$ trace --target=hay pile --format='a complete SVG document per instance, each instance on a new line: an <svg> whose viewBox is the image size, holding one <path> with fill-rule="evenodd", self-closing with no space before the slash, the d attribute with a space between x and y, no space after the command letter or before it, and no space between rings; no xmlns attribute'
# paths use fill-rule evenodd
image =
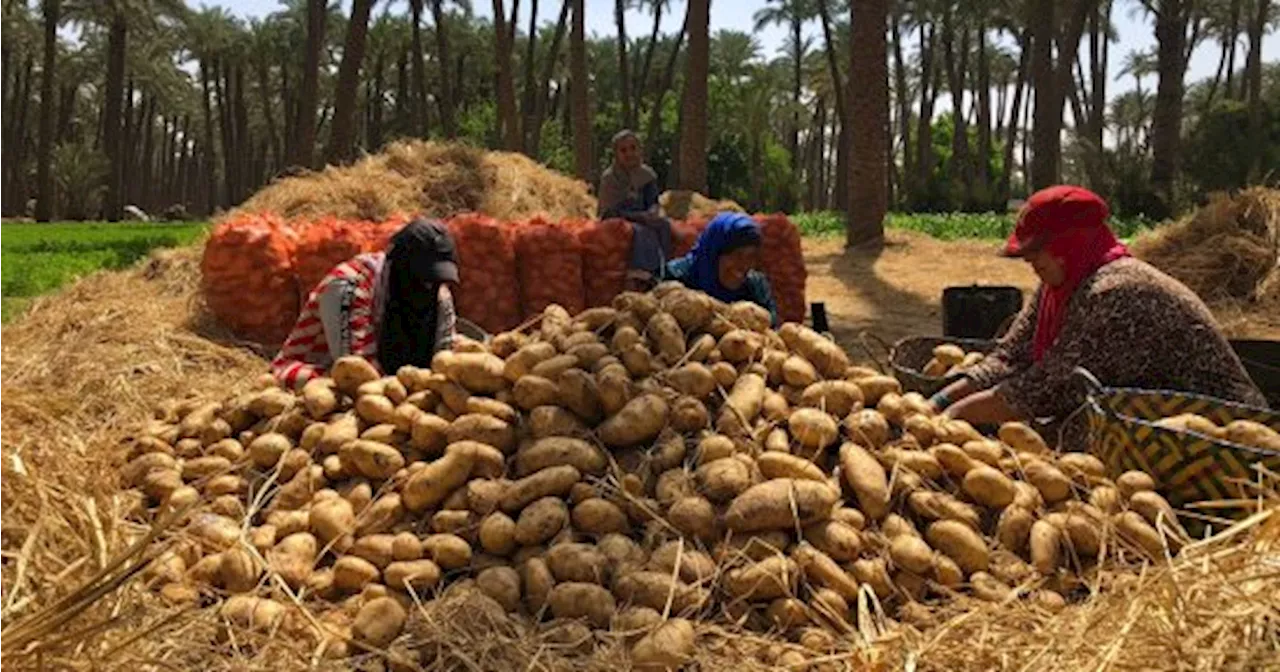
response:
<svg viewBox="0 0 1280 672"><path fill-rule="evenodd" d="M713 199L693 191L667 191L660 195L659 200L660 207L665 215L670 218L683 220L691 216L710 218L722 211L746 212L744 208L734 201L726 199L722 200Z"/></svg>
<svg viewBox="0 0 1280 672"><path fill-rule="evenodd" d="M1235 195L1217 194L1207 204L1182 220L1141 235L1133 245L1134 254L1181 281L1211 304L1234 301L1263 302L1280 297L1280 190L1257 187Z"/></svg>
<svg viewBox="0 0 1280 672"><path fill-rule="evenodd" d="M485 151L465 144L409 140L390 144L379 154L369 155L349 166L329 166L320 171L282 178L268 185L232 212L272 212L286 218L334 216L340 219L381 221L396 213L422 213L442 218L462 212L479 212L501 219L523 219L542 212L554 219L595 216L596 202L585 183L558 173L519 153Z"/></svg>
<svg viewBox="0 0 1280 672"><path fill-rule="evenodd" d="M264 359L237 347L203 319L196 298L198 248L162 254L129 271L97 274L32 305L25 317L3 329L4 404L0 411L3 488L3 610L6 669L385 669L374 652L350 661L321 661L297 639L226 630L215 605L184 609L169 607L140 585L139 570L149 557L147 531L127 522L133 503L119 492L116 473L120 439L150 418L153 401L198 388L214 399L244 389L267 366ZM822 653L724 625L699 625L696 669L774 670L780 651L794 651L824 670L1140 669L1269 669L1280 663L1280 513L1275 478L1264 489L1270 509L1140 576L1100 576L1092 599L1053 615L1016 600L1004 606L960 600L933 614L934 626L898 626L875 614L878 606L868 601L866 625ZM460 585L423 608L408 639L426 669L544 669L615 670L628 644L563 623L536 625L494 610L489 600Z"/></svg>

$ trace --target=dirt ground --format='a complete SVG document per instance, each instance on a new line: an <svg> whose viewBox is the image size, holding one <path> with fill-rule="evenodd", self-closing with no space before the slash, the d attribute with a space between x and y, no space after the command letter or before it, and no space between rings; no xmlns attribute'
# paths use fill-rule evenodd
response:
<svg viewBox="0 0 1280 672"><path fill-rule="evenodd" d="M1012 285L1020 288L1028 299L1039 281L1026 263L999 257L995 242L965 241L941 241L924 235L900 231L888 231L884 247L846 251L842 239L804 239L803 248L808 273L807 294L808 302L825 302L832 334L857 357L863 354L858 335L867 330L890 343L910 335L940 335L942 331L941 298L944 288L957 285ZM1234 338L1280 339L1280 306L1267 304L1259 306L1212 306L1227 333Z"/></svg>

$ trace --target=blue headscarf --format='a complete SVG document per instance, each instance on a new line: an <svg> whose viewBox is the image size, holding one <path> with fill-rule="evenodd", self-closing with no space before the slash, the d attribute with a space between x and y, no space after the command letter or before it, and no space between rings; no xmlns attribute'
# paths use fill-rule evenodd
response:
<svg viewBox="0 0 1280 672"><path fill-rule="evenodd" d="M692 250L686 257L690 261L689 285L698 289L721 301L730 302L750 299L750 291L745 283L739 288L731 289L722 285L719 279L718 262L722 254L747 245L760 245L762 241L760 229L752 218L746 214L734 212L722 212L712 219L697 240Z"/></svg>

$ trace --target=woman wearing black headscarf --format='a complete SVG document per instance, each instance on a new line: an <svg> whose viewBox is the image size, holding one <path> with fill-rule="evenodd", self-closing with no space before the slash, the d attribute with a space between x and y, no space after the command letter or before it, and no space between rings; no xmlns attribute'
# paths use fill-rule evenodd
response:
<svg viewBox="0 0 1280 672"><path fill-rule="evenodd" d="M393 374L403 365L428 366L435 352L453 347L456 319L450 285L459 282L454 244L445 226L436 220L415 219L394 235L386 252L360 255L334 268L311 293L291 333L272 363L272 372L279 382L289 388L299 388L312 378L324 375L337 357L357 354L375 363L384 373Z"/></svg>

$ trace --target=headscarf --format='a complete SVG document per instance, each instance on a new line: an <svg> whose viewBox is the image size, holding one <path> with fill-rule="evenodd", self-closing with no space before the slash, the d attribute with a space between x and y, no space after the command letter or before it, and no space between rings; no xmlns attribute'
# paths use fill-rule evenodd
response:
<svg viewBox="0 0 1280 672"><path fill-rule="evenodd" d="M712 219L697 240L687 258L691 260L689 280L692 286L721 301L728 302L750 299L749 291L745 285L734 289L723 286L720 281L718 262L722 255L743 247L761 245L762 237L759 228L752 218L746 214L733 212L722 212Z"/></svg>
<svg viewBox="0 0 1280 672"><path fill-rule="evenodd" d="M1109 208L1100 196L1082 187L1062 185L1042 190L1032 195L1025 206L1004 252L1008 256L1023 256L1030 250L1043 249L1063 264L1064 281L1056 286L1043 285L1038 306L1038 314L1032 349L1033 360L1039 362L1058 339L1066 318L1069 301L1081 283L1102 267L1116 260L1130 256L1127 247L1117 239L1106 223L1109 216Z"/></svg>
<svg viewBox="0 0 1280 672"><path fill-rule="evenodd" d="M434 220L416 219L405 226L391 238L380 284L378 302L381 306L377 335L377 358L384 373L393 374L404 365L429 366L435 350L438 292L441 282L458 282L458 275L453 242L443 224Z"/></svg>

